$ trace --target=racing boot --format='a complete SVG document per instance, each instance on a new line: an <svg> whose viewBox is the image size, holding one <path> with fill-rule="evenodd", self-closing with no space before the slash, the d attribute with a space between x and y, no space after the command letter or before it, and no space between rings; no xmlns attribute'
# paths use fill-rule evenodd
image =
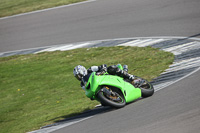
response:
<svg viewBox="0 0 200 133"><path fill-rule="evenodd" d="M119 77L122 77L127 81L137 88L138 88L142 85L144 81L142 79L130 74L129 74L125 71L122 70L117 73L121 76Z"/></svg>

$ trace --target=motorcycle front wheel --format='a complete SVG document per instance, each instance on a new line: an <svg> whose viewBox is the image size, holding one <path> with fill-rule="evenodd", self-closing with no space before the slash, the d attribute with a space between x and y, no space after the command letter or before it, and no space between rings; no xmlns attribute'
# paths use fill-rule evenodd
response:
<svg viewBox="0 0 200 133"><path fill-rule="evenodd" d="M104 104L105 105L110 106L116 108L121 108L125 106L126 104L126 102L123 97L122 94L121 94L118 92L113 91L110 87L103 87L97 94L98 99L99 97L100 102Z"/></svg>

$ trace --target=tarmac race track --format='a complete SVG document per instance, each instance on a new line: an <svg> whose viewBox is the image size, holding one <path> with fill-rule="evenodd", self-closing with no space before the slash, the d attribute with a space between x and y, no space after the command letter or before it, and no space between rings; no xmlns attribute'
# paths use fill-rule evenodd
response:
<svg viewBox="0 0 200 133"><path fill-rule="evenodd" d="M50 10L4 18L0 18L0 51L2 56L6 53L13 53L8 51L12 51L31 48L42 47L42 51L51 45L66 44L74 43L73 48L79 47L80 43L74 42L85 42L95 40L100 40L118 38L164 36L184 36L185 38L180 39L161 40L167 43L161 43L171 47L159 46L162 48L174 52L177 58L175 65L178 69L171 68L172 72L167 73L163 76L170 85L161 90L157 91L152 97L140 100L128 105L121 109L113 110L108 108L98 109L90 112L85 115L89 116L83 119L79 119L76 123L72 121L76 118L69 119L63 122L64 126L55 130L50 130L56 133L122 133L120 132L128 133L177 133L196 133L200 132L200 89L199 50L199 42L189 40L193 37L199 38L200 34L200 0L109 0L94 0L88 2ZM191 72L188 76L174 83L171 82L175 80L174 75L178 76L184 73L181 69ZM172 51L180 48L184 53L179 56L182 51ZM162 79L157 78L158 82L165 84ZM47 132L42 129L35 132ZM187 52L192 46L193 51ZM66 124L69 120L72 124ZM184 69L184 63L186 63L186 68ZM182 44L175 41L182 41ZM185 62L181 58L187 59ZM157 47L157 44L152 45ZM133 39L131 41L138 41ZM187 57L192 57L191 59Z"/></svg>
<svg viewBox="0 0 200 133"><path fill-rule="evenodd" d="M186 37L193 36L198 36L200 33L200 0L94 0L89 2L46 11L13 17L5 18L0 19L0 52L5 52L9 51L54 45L88 41L118 38L140 37L163 36L182 36Z"/></svg>

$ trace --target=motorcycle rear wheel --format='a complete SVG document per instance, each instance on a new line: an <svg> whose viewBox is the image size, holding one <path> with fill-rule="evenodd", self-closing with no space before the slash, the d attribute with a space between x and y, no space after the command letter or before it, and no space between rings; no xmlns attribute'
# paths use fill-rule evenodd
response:
<svg viewBox="0 0 200 133"><path fill-rule="evenodd" d="M103 87L97 94L97 96L101 102L102 104L116 108L121 108L125 106L126 105L126 101L124 100L123 96L122 96L117 92L111 91L113 90L106 88L108 87ZM108 94L109 93L114 93L115 95L116 96L108 95ZM106 94L106 91L109 92L107 93Z"/></svg>
<svg viewBox="0 0 200 133"><path fill-rule="evenodd" d="M152 84L146 80L142 78L138 77L135 78L143 81L143 83L137 86L136 87L134 83L132 83L136 88L140 88L141 89L142 97L144 98L152 96L154 93L154 88Z"/></svg>

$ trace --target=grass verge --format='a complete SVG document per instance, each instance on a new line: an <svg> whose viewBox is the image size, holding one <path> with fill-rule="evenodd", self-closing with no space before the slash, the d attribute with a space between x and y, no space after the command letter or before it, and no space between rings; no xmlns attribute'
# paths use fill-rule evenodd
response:
<svg viewBox="0 0 200 133"><path fill-rule="evenodd" d="M27 12L38 10L49 8L57 6L65 5L79 2L86 1L84 0L0 0L0 17L2 17L14 15Z"/></svg>
<svg viewBox="0 0 200 133"><path fill-rule="evenodd" d="M73 68L80 63L88 68L93 65L99 65L104 64L111 65L120 63L129 65L129 73L151 80L156 77L167 68L173 62L174 56L170 53L149 47L142 48L136 47L102 47L100 48L85 48L62 52L56 51L56 52L25 55L13 56L0 58L0 103L1 107L0 112L0 133L18 133L25 132L37 129L42 126L53 123L56 121L69 117L93 108L98 103L95 101L91 101L85 96L84 92L80 87L80 83L73 77Z"/></svg>

